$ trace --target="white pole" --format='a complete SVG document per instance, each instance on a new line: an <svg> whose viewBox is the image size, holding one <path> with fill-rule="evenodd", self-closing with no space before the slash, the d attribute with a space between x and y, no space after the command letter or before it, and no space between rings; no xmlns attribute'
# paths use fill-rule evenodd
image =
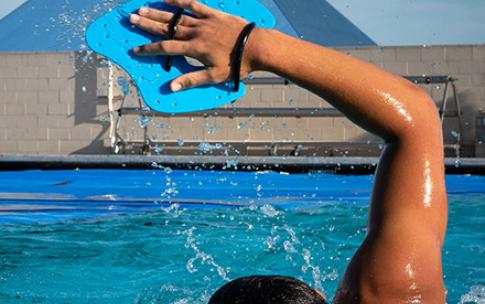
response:
<svg viewBox="0 0 485 304"><path fill-rule="evenodd" d="M109 136L111 144L111 148L116 149L116 145L117 141L116 136L116 122L114 108L114 73L113 64L109 60L108 67L109 71L108 80L108 109L109 113L110 127ZM117 151L114 152L117 153Z"/></svg>

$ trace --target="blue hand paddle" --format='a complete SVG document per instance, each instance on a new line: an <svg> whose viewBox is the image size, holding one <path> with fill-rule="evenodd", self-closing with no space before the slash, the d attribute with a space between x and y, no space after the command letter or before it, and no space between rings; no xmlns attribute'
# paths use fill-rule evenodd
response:
<svg viewBox="0 0 485 304"><path fill-rule="evenodd" d="M91 24L86 33L86 40L89 47L94 51L106 57L126 70L136 85L146 105L155 111L174 114L178 113L200 111L216 108L241 98L246 92L243 84L236 93L232 83L201 87L173 93L170 88L170 82L181 75L190 72L203 68L193 66L182 56L173 57L173 65L169 72L165 68L167 60L167 56L140 57L131 53L134 47L162 40L162 38L143 31L133 26L129 21L129 15L137 12L140 7L145 6L156 9L170 11L175 13L178 9L166 5L161 1L148 2L144 0L133 0L111 11ZM251 22L255 22L259 27L270 28L274 27L275 20L272 14L256 0L204 0L203 3L208 6L222 11L242 17Z"/></svg>

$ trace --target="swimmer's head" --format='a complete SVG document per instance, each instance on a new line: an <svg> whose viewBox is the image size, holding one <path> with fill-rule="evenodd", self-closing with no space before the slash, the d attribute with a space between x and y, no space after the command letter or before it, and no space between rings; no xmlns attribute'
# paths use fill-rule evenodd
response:
<svg viewBox="0 0 485 304"><path fill-rule="evenodd" d="M272 303L285 304L326 304L323 294L313 289L305 283L299 280L293 278L280 276L252 276L238 279L228 283L217 291L210 300L208 304L268 304Z"/></svg>

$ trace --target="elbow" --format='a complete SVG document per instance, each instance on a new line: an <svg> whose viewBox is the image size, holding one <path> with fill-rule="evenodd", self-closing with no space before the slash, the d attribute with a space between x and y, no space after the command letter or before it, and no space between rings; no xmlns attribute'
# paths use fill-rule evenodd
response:
<svg viewBox="0 0 485 304"><path fill-rule="evenodd" d="M384 120L388 122L388 128L384 133L384 138L388 143L401 142L406 139L414 140L418 137L422 138L426 138L441 136L441 122L437 108L431 97L424 91L420 88L410 83L405 83L391 93L384 91L379 92L380 96L387 107L389 116Z"/></svg>
<svg viewBox="0 0 485 304"><path fill-rule="evenodd" d="M416 87L416 91L414 94L414 102L411 103L411 107L413 118L413 127L418 129L419 131L432 130L438 129L441 130L441 120L438 108L435 103L433 99L424 91L420 88Z"/></svg>
<svg viewBox="0 0 485 304"><path fill-rule="evenodd" d="M420 88L414 86L410 94L409 94L408 110L408 117L402 121L398 129L397 138L402 139L410 139L414 140L418 137L428 139L437 139L442 140L442 133L441 120L437 106L431 97L424 91Z"/></svg>

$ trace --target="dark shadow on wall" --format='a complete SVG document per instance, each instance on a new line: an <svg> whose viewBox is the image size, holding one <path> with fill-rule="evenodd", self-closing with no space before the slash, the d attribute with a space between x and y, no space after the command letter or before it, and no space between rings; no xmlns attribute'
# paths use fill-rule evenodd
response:
<svg viewBox="0 0 485 304"><path fill-rule="evenodd" d="M75 126L90 125L97 125L102 127L100 132L95 137L90 144L71 153L72 154L105 154L110 152L104 145L104 138L109 129L109 122L103 122L98 119L97 107L100 100L98 97L97 69L99 66L98 59L96 54L89 54L86 52L77 52L75 55L75 67L76 71L75 76L75 103L73 116L75 121ZM87 127L87 136L90 136L90 131ZM108 108L106 104L106 109Z"/></svg>

